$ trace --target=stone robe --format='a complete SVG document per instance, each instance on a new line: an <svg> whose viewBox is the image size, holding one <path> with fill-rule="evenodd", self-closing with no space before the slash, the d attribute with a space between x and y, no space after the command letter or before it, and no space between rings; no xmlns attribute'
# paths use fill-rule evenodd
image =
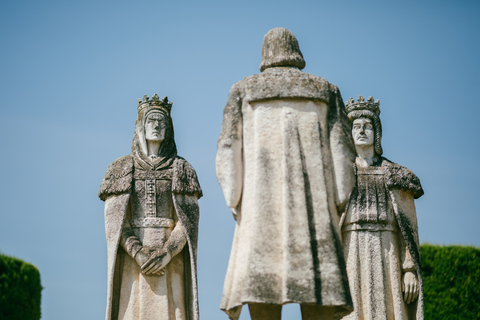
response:
<svg viewBox="0 0 480 320"><path fill-rule="evenodd" d="M168 167L155 171L145 171L135 167L133 154L118 159L110 165L101 186L99 197L105 201L105 222L108 256L108 279L106 320L131 319L182 319L199 320L196 269L196 257L199 210L197 200L202 194L194 169L183 159L179 157L172 158ZM155 176L158 190L157 197L157 208L162 211L160 217L165 216L161 222L174 222L170 228L137 228L135 233L145 246L157 237L157 245L162 245L167 241L175 241L182 246L186 243L167 265L163 276L148 276L141 274L140 268L131 256L130 248L124 242L122 235L129 229L124 226L144 217L131 211L132 207L144 206L141 198L145 183L145 176Z"/></svg>
<svg viewBox="0 0 480 320"><path fill-rule="evenodd" d="M420 266L418 229L414 200L424 194L419 179L408 169L384 159L380 167L372 167L357 169L357 185L347 208L341 219L341 225L349 279L350 290L354 304L354 311L342 319L355 320L414 319L423 320L423 284ZM402 290L402 274L408 271L416 273L419 284L419 295L417 299L409 304L404 302Z"/></svg>
<svg viewBox="0 0 480 320"><path fill-rule="evenodd" d="M237 222L230 259L225 281L221 307L232 319L238 319L243 304L251 302L277 304L296 303L326 306L336 306L337 315L349 314L352 307L348 286L340 234L338 227L339 217L354 185L353 163L354 159L354 149L349 124L338 88L324 79L305 73L293 67L271 67L259 74L248 77L232 86L224 114L222 133L219 139L216 162L217 176L228 206L237 212Z"/></svg>

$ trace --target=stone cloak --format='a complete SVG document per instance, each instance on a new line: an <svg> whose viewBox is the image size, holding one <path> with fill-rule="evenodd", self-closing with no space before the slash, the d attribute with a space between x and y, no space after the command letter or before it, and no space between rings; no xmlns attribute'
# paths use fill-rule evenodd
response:
<svg viewBox="0 0 480 320"><path fill-rule="evenodd" d="M108 270L107 303L106 320L118 320L118 312L122 270L122 255L126 254L123 249L119 249L121 234L132 190L134 166L133 155L127 155L116 160L110 164L100 187L99 196L101 200L105 201L105 223L107 244ZM199 320L199 315L196 260L198 232L199 209L197 199L202 196L202 191L198 182L196 174L192 166L181 157L175 156L173 163L172 194L174 207L179 220L186 232L187 244L184 252L186 307L187 316L189 320Z"/></svg>
<svg viewBox="0 0 480 320"><path fill-rule="evenodd" d="M218 142L217 165L217 176L228 205L237 215L237 223L224 288L221 307L232 319L238 319L242 305L249 302L278 304L295 303L336 306L336 317L348 314L352 308L338 223L339 217L349 197L354 184L353 164L355 155L349 124L338 88L322 78L302 72L294 67L274 67L240 81L232 87L224 113L223 128Z"/></svg>

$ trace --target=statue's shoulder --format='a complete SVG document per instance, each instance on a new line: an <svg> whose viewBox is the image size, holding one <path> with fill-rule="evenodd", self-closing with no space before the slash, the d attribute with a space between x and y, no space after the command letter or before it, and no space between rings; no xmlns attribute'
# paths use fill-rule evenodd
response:
<svg viewBox="0 0 480 320"><path fill-rule="evenodd" d="M299 81L303 83L311 83L318 87L322 87L323 89L336 88L336 86L331 84L325 79L321 77L308 73L302 71L296 68L270 68L263 72L248 76L233 85L240 87L247 85L260 84L267 82L274 82L276 81L284 83L287 82L296 83Z"/></svg>
<svg viewBox="0 0 480 320"><path fill-rule="evenodd" d="M421 185L420 180L413 172L404 166L400 165L389 160L385 158L382 158L382 165L385 175L385 181L388 188L392 188L403 189L411 192L415 199L421 197L424 193L423 189Z"/></svg>
<svg viewBox="0 0 480 320"><path fill-rule="evenodd" d="M300 71L297 76L303 79L308 82L312 82L316 83L316 85L321 87L325 89L334 90L338 90L336 86L326 80L326 79L316 75Z"/></svg>
<svg viewBox="0 0 480 320"><path fill-rule="evenodd" d="M173 173L172 188L172 192L179 194L184 194L195 195L199 198L202 197L203 193L199 183L197 175L195 170L191 164L186 161L183 157L177 156L173 164Z"/></svg>
<svg viewBox="0 0 480 320"><path fill-rule="evenodd" d="M107 170L100 187L99 196L101 200L105 200L109 195L125 193L131 191L133 175L133 159L132 155L126 155L115 160L108 166Z"/></svg>
<svg viewBox="0 0 480 320"><path fill-rule="evenodd" d="M308 84L316 90L320 92L323 92L328 93L331 95L340 95L340 91L337 86L329 82L329 81L322 77L307 73L301 71L302 75L301 76L304 83Z"/></svg>
<svg viewBox="0 0 480 320"><path fill-rule="evenodd" d="M296 68L270 68L261 73L249 76L245 78L233 86L239 88L239 92L243 92L248 100L295 98L317 99L328 102L339 93L338 88L330 83L325 79L315 75L303 72Z"/></svg>

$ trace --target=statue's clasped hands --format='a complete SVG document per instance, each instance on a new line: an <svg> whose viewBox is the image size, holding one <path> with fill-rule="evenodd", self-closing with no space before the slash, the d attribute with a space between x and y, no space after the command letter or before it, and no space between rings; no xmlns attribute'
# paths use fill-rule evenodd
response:
<svg viewBox="0 0 480 320"><path fill-rule="evenodd" d="M150 250L143 248L136 254L135 259L137 263L141 268L143 274L148 275L164 275L166 266L170 261L172 257L167 250L161 249Z"/></svg>
<svg viewBox="0 0 480 320"><path fill-rule="evenodd" d="M408 304L414 301L417 299L419 292L419 285L416 276L413 272L408 271L404 273L402 281L402 290L404 293L404 301Z"/></svg>

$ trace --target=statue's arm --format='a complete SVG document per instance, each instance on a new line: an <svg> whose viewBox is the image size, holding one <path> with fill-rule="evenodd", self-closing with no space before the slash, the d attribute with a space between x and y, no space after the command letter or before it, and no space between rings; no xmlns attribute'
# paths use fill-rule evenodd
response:
<svg viewBox="0 0 480 320"><path fill-rule="evenodd" d="M122 234L121 238L120 243L123 248L128 255L135 259L135 258L138 253L142 248L142 244L134 232L130 225L130 223L127 219L124 226L122 230Z"/></svg>
<svg viewBox="0 0 480 320"><path fill-rule="evenodd" d="M343 212L355 184L355 178L353 165L355 160L355 149L351 132L350 123L346 115L344 105L338 88L334 86L330 104L329 116L328 116L330 136L330 150L331 148L335 190L335 200L337 207L339 213Z"/></svg>
<svg viewBox="0 0 480 320"><path fill-rule="evenodd" d="M402 290L404 293L404 299L406 303L410 303L416 300L419 294L420 288L416 271L414 260L404 238L402 232L398 232L400 260L402 272ZM405 216L403 223L405 223L410 227L405 229L413 229L409 231L414 233L412 239L418 248L418 231L415 206L414 201L414 197L411 191L397 189L394 193L396 194L397 210L400 210ZM408 223L405 221L408 217Z"/></svg>
<svg viewBox="0 0 480 320"><path fill-rule="evenodd" d="M408 248L402 235L400 233L398 234L399 240L399 247L400 261L402 272L402 290L404 293L404 298L405 302L409 303L413 301L418 297L419 291L419 285L416 273L415 265Z"/></svg>
<svg viewBox="0 0 480 320"><path fill-rule="evenodd" d="M419 292L419 283L417 278L415 266L413 260L409 251L405 244L405 241L403 240L403 236L399 235L400 241L400 259L402 271L402 290L404 293L404 299L406 303L410 303L417 299Z"/></svg>
<svg viewBox="0 0 480 320"><path fill-rule="evenodd" d="M135 233L130 223L131 215L131 208L129 203L124 221L121 235L120 240L120 244L126 253L136 261L139 266L141 266L148 261L150 255L149 250L143 248L143 246L141 242Z"/></svg>
<svg viewBox="0 0 480 320"><path fill-rule="evenodd" d="M243 133L242 104L241 94L238 83L232 87L224 111L222 129L218 143L218 149L216 157L216 168L217 178L222 189L228 206L231 208L235 216L241 198L243 185Z"/></svg>
<svg viewBox="0 0 480 320"><path fill-rule="evenodd" d="M403 237L400 232L399 237L400 257L400 261L402 270L402 272L416 272L415 265L412 258L408 248Z"/></svg>
<svg viewBox="0 0 480 320"><path fill-rule="evenodd" d="M174 257L179 253L181 252L185 245L187 241L186 234L184 229L183 226L180 221L177 221L177 222L169 237L164 246L164 248L169 254L170 255L170 259Z"/></svg>

